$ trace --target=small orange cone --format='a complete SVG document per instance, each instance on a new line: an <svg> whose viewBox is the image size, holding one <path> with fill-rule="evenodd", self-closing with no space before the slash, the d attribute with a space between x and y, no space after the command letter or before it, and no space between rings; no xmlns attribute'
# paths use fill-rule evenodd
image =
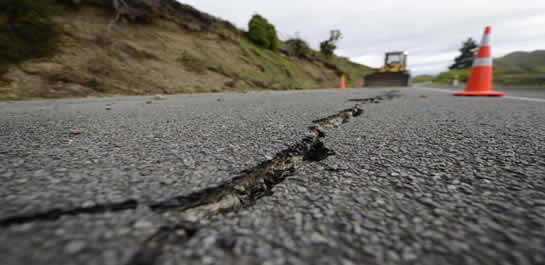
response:
<svg viewBox="0 0 545 265"><path fill-rule="evenodd" d="M338 89L346 89L346 86L345 75L343 75L342 74L340 84L340 88Z"/></svg>
<svg viewBox="0 0 545 265"><path fill-rule="evenodd" d="M490 37L491 31L491 27L487 26L484 33L482 41L480 45L478 53L473 62L472 70L465 90L464 92L455 93L454 96L496 96L500 97L505 96L505 93L492 91L492 79L493 69L492 64L493 60L491 54Z"/></svg>
<svg viewBox="0 0 545 265"><path fill-rule="evenodd" d="M363 80L361 80L359 86L359 88L363 88Z"/></svg>

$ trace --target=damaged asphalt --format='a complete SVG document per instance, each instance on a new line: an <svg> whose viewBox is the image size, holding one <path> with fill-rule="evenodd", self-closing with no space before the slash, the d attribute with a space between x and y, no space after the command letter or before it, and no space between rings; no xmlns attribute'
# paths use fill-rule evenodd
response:
<svg viewBox="0 0 545 265"><path fill-rule="evenodd" d="M146 97L21 102L0 104L0 177L3 183L0 188L0 258L6 264L398 264L544 264L545 228L545 158L545 104L510 99L456 98L446 94L422 90L400 89L396 92L385 90L318 91L176 96L149 104ZM70 130L82 130L84 134L72 135Z"/></svg>

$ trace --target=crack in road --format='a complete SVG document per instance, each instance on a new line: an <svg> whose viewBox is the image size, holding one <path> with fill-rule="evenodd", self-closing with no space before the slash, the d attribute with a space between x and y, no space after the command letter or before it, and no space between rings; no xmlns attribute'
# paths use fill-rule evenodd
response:
<svg viewBox="0 0 545 265"><path fill-rule="evenodd" d="M366 103L375 104L381 103L384 100L390 100L400 96L398 90L393 90L386 92L384 95L380 96L366 98L356 99L350 99L347 101L352 102L357 102L361 104L368 104Z"/></svg>
<svg viewBox="0 0 545 265"><path fill-rule="evenodd" d="M325 137L325 128L337 127L346 122L353 117L361 115L363 111L357 107L345 110L329 118L315 121L316 126L310 127L310 135L286 149L279 152L270 160L264 161L254 168L243 171L241 175L234 178L228 182L216 187L210 188L185 196L176 197L151 205L152 210L160 213L175 208L181 211L185 211L190 220L198 220L222 212L230 211L253 204L257 200L266 195L270 195L273 187L284 180L288 176L292 175L303 161L317 162L325 159L329 156L334 155L333 151L327 148L320 139Z"/></svg>
<svg viewBox="0 0 545 265"><path fill-rule="evenodd" d="M147 265L154 264L162 252L162 249L165 243L182 244L193 237L199 229L198 224L191 222L184 221L172 226L165 226L161 227L151 236L145 241L139 251L135 253L127 263L131 265Z"/></svg>
<svg viewBox="0 0 545 265"><path fill-rule="evenodd" d="M311 122L315 125L309 127L309 134L300 141L276 154L272 159L262 162L255 167L245 170L238 176L217 186L208 188L186 195L171 198L144 206L149 208L154 212L159 214L175 210L182 213L185 219L175 225L163 226L145 241L140 249L132 256L126 265L133 265L154 264L161 254L163 246L169 242L183 244L192 238L199 230L199 221L203 221L213 216L239 210L253 205L262 197L272 195L274 187L296 172L302 163L313 163L321 161L336 153L327 148L321 140L329 129L336 128L347 122L354 117L360 116L364 111L358 105L369 103L379 103L384 100L390 100L400 96L394 90L379 96L362 99L352 99L348 101L359 102L354 107L340 111L336 114ZM9 217L0 221L0 227L4 227L38 221L51 221L67 215L72 216L83 214L98 214L108 212L115 212L136 209L139 205L137 200L131 199L123 202L97 205L92 207L83 207L65 210L55 209L40 213Z"/></svg>
<svg viewBox="0 0 545 265"><path fill-rule="evenodd" d="M74 216L84 214L98 214L108 212L112 212L123 211L131 209L136 209L138 206L138 201L131 199L129 200L115 203L101 204L89 207L85 207L70 209L52 209L45 212L23 215L9 217L0 221L0 227L6 227L14 225L21 224L38 221L53 221L58 219L63 216Z"/></svg>
<svg viewBox="0 0 545 265"><path fill-rule="evenodd" d="M335 153L326 147L320 139L326 136L325 129L337 127L354 117L361 115L364 111L356 106L350 109L344 110L327 118L314 121L315 125L309 128L311 134L284 150L277 153L273 159L265 161L253 168L243 171L241 175L234 178L227 183L184 196L175 197L149 206L155 213L161 213L175 209L184 213L185 223L201 221L216 215L233 211L253 205L261 198L273 194L272 189L287 177L293 175L300 164L306 161L311 162L322 161ZM150 237L138 252L129 260L128 265L154 264L161 254L160 247L177 236L171 236L180 228L161 227L157 233ZM187 242L198 230L186 237L186 233L175 241L180 242ZM170 237L163 234L170 234Z"/></svg>
<svg viewBox="0 0 545 265"><path fill-rule="evenodd" d="M273 159L262 162L257 167L246 170L239 176L226 183L216 187L206 189L189 195L172 198L150 206L154 212L160 213L174 209L181 211L186 219L184 223L190 221L196 223L216 215L234 211L253 205L261 198L268 195L272 195L274 186L280 183L287 177L293 175L301 163L306 162L315 163L323 160L336 153L326 147L320 139L325 137L327 129L336 128L347 122L354 117L360 116L363 111L357 103L354 107L342 111L329 117L313 121L314 126L309 127L310 135L288 148L277 153ZM126 265L154 264L161 255L161 248L156 246L163 246L167 241L155 233L147 242L131 259ZM395 91L391 91L382 96L376 96L381 100L390 100L399 96ZM189 237L184 235L176 241L184 245L200 228L195 228ZM174 233L176 228L161 227L157 233ZM375 101L374 98L369 98L370 101ZM145 257L141 261L138 257Z"/></svg>

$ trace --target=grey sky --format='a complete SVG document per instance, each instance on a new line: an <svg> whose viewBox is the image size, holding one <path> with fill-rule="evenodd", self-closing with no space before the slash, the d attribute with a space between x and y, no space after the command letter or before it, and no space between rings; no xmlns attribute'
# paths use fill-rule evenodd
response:
<svg viewBox="0 0 545 265"><path fill-rule="evenodd" d="M498 57L510 52L519 50L530 51L545 48L545 0L521 0L515 1L495 0L422 0L418 1L396 0L367 1L361 0L278 0L273 1L243 0L220 1L216 0L186 0L181 2L192 5L196 8L232 22L238 27L246 29L248 21L254 13L258 13L264 16L275 25L282 39L299 36L309 42L313 48L318 48L319 42L327 38L331 29L340 29L345 37L338 45L337 54L348 57L357 62L376 67L382 64L384 51L404 50L409 52L410 69L415 74L443 72L458 53L462 41L472 36L478 42L486 25L492 26L492 42L493 56Z"/></svg>

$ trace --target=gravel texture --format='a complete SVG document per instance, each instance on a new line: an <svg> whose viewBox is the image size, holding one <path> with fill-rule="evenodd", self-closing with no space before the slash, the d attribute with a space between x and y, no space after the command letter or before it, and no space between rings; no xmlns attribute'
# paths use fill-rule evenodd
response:
<svg viewBox="0 0 545 265"><path fill-rule="evenodd" d="M147 105L145 97L4 103L0 105L0 138L1 218L42 212L56 208L85 207L135 199L139 207L122 211L67 215L54 220L40 220L0 226L0 259L7 264L132 264L148 260L156 264L526 264L545 264L545 154L545 103L493 98L460 98L428 90L400 89L401 98L359 105L364 112L338 128L328 129L322 142L336 154L321 161L307 161L298 166L294 174L272 188L272 193L255 201L251 206L195 223L191 233L163 228L184 223L179 212L152 213L146 204L216 185L268 159L304 137L313 121L358 104L349 100L385 94L386 90L343 90L188 96L173 96ZM151 248L160 250L153 259L134 259ZM167 232L168 240L153 235L157 231ZM83 130L84 134L72 135L70 130ZM114 103L111 110L104 110L107 103Z"/></svg>

